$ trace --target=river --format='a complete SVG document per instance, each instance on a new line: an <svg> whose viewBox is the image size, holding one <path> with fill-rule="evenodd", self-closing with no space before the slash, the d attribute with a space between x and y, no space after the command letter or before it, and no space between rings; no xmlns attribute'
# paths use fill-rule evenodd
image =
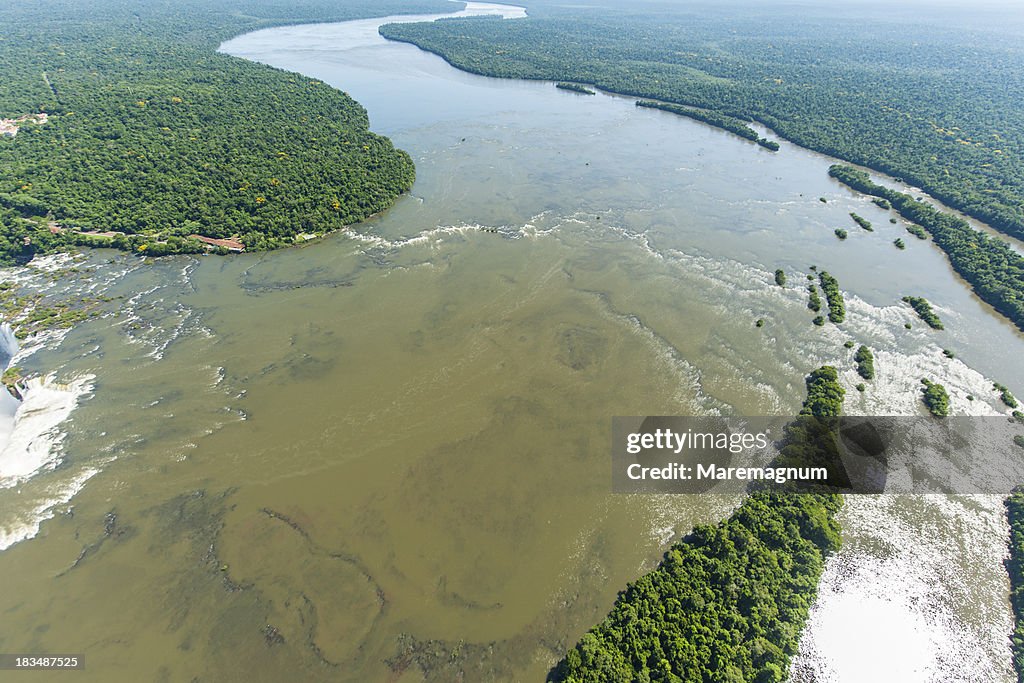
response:
<svg viewBox="0 0 1024 683"><path fill-rule="evenodd" d="M368 109L372 128L411 153L418 170L413 192L377 218L301 247L267 254L149 260L107 251L89 252L59 284L68 294L102 289L116 300L105 315L18 352L21 368L52 376L49 387L75 397L61 423L48 429L40 467L27 474L0 468L0 514L4 520L0 652L85 652L84 680L249 680L455 681L540 681L560 654L607 612L618 590L657 561L669 542L698 523L718 521L737 501L729 496L612 496L607 472L612 415L787 414L799 409L805 373L826 362L839 366L851 414L919 414L919 378L943 381L957 413L1002 413L991 381L1024 388L1019 332L970 293L935 246L912 237L885 212L827 177L829 159L785 143L776 154L718 130L610 95L580 96L544 83L490 79L459 72L435 56L378 38L381 19L261 30L224 43L222 51L303 74L347 91ZM1007 636L1011 623L1002 560L1006 530L998 497L852 496L843 515L845 549L831 559L794 672L802 680L865 681L875 663L906 681L1011 681ZM812 264L835 274L848 300L845 324L814 327L803 284ZM878 378L859 394L848 338L874 348ZM906 294L928 297L947 327L929 331L899 299ZM852 210L874 222L875 232L862 232L848 217ZM472 12L520 14L512 8L471 3ZM25 286L51 286L29 269ZM786 288L773 284L776 267L790 276Z"/></svg>

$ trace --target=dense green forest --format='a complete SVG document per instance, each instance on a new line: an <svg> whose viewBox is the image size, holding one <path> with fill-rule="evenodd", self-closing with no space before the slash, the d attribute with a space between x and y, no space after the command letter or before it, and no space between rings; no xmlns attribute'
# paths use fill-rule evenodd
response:
<svg viewBox="0 0 1024 683"><path fill-rule="evenodd" d="M845 302L836 279L826 271L822 271L819 275L822 290L826 297L829 310L829 320L836 324L842 323L845 319Z"/></svg>
<svg viewBox="0 0 1024 683"><path fill-rule="evenodd" d="M807 307L812 311L819 312L821 308L821 300L816 285L812 284L808 285L808 294L809 294Z"/></svg>
<svg viewBox="0 0 1024 683"><path fill-rule="evenodd" d="M908 195L879 185L871 181L867 173L848 166L835 165L830 168L830 175L855 190L887 200L904 218L917 224L930 233L934 241L946 254L955 270L970 284L979 297L1024 330L1024 258L1016 252L1003 240L989 236L973 228L962 218L938 210L932 205L919 201Z"/></svg>
<svg viewBox="0 0 1024 683"><path fill-rule="evenodd" d="M947 417L950 413L950 408L948 392L942 384L923 378L921 382L923 386L922 393L922 399L931 414L937 417Z"/></svg>
<svg viewBox="0 0 1024 683"><path fill-rule="evenodd" d="M835 517L843 502L836 493L784 493L761 490L751 494L728 519L717 525L700 525L666 552L659 566L621 591L609 615L582 637L553 670L548 680L569 683L618 683L628 681L657 681L668 683L780 682L787 679L790 658L796 653L800 634L816 592L826 555L840 546L839 527ZM806 377L807 395L801 414L814 422L840 416L844 395L834 368L826 365ZM783 449L778 462L805 458L809 440L798 424L789 434L789 442Z"/></svg>
<svg viewBox="0 0 1024 683"><path fill-rule="evenodd" d="M855 361L857 365L857 371L860 376L867 380L873 379L875 375L874 362L874 357L869 347L865 345L861 345L858 349L855 355Z"/></svg>
<svg viewBox="0 0 1024 683"><path fill-rule="evenodd" d="M993 389L1000 394L1000 400L1007 406L1011 408L1017 408L1019 404L1018 402L1009 389L1004 385L998 382L993 384Z"/></svg>
<svg viewBox="0 0 1024 683"><path fill-rule="evenodd" d="M901 300L910 305L921 319L933 329L940 330L945 328L939 317L934 311L928 301L924 297L904 296Z"/></svg>
<svg viewBox="0 0 1024 683"><path fill-rule="evenodd" d="M410 42L440 55L459 68L485 75L588 83L609 91L712 111L741 120L756 120L800 145L887 173L921 187L942 201L1011 234L1024 237L1024 80L1024 42L1002 22L991 20L981 27L980 11L955 16L955 9L930 7L926 17L895 7L859 11L848 3L794 8L770 3L615 3L596 0L585 5L525 0L531 16L523 20L471 19L383 26L384 37Z"/></svg>
<svg viewBox="0 0 1024 683"><path fill-rule="evenodd" d="M369 132L366 111L346 94L315 80L214 52L221 40L251 29L297 21L340 20L398 12L451 10L444 0L312 0L295 6L278 0L185 1L170 4L124 0L45 0L0 6L0 59L5 71L0 83L0 119L44 112L50 116L45 123L23 126L14 137L0 136L0 261L11 264L86 238L49 231L46 216L66 227L147 236L143 238L116 237L99 243L155 253L199 250L200 244L182 237L194 233L219 238L237 235L249 250L290 244L299 233L322 233L363 219L389 206L415 179L410 158L385 138Z"/></svg>
<svg viewBox="0 0 1024 683"><path fill-rule="evenodd" d="M1011 638L1013 663L1019 683L1024 683L1024 492L1018 488L1006 499L1005 504L1010 529L1009 542L1009 558L1005 561L1009 576L1011 589L1010 597L1015 619L1015 625Z"/></svg>

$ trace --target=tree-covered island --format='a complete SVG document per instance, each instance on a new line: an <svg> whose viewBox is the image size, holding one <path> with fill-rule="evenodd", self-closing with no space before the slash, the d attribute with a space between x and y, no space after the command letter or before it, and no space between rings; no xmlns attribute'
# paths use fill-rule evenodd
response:
<svg viewBox="0 0 1024 683"><path fill-rule="evenodd" d="M933 329L940 330L945 328L939 317L934 311L928 301L924 297L907 296L903 296L902 301L910 305L921 319Z"/></svg>
<svg viewBox="0 0 1024 683"><path fill-rule="evenodd" d="M583 85L575 83L561 82L556 83L556 88L581 94L588 95L596 95L595 91L590 89Z"/></svg>
<svg viewBox="0 0 1024 683"><path fill-rule="evenodd" d="M980 298L1017 325L1019 329L1024 329L1024 258L1005 241L976 230L962 218L940 211L933 206L905 194L874 183L866 172L845 165L833 165L829 172L831 176L851 188L866 194L886 199L904 218L914 223L912 233L923 238L923 230L931 235L935 244L945 252L952 266L971 286Z"/></svg>

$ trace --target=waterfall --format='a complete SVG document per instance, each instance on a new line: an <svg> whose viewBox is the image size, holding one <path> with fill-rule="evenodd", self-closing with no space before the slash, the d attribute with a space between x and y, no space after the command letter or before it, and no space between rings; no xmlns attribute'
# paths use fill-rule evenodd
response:
<svg viewBox="0 0 1024 683"><path fill-rule="evenodd" d="M60 445L66 435L59 428L76 406L80 398L92 390L93 375L73 377L69 383L57 382L55 374L30 378L21 385L23 398L20 402L4 388L0 388L0 490L15 488L38 474L52 470L60 461ZM53 516L53 506L67 502L97 470L88 469L78 473L73 480L50 483L38 492L33 502L5 517L0 524L0 550L37 534L41 521ZM0 368L5 371L20 351L18 342L9 323L0 323Z"/></svg>
<svg viewBox="0 0 1024 683"><path fill-rule="evenodd" d="M0 326L0 362L5 370L8 365L19 349L19 344L9 323L3 322Z"/></svg>
<svg viewBox="0 0 1024 683"><path fill-rule="evenodd" d="M3 451L9 441L14 424L15 415L20 404L5 388L0 388L0 453ZM4 322L0 327L0 367L0 373L7 368L19 349L18 342L9 323Z"/></svg>

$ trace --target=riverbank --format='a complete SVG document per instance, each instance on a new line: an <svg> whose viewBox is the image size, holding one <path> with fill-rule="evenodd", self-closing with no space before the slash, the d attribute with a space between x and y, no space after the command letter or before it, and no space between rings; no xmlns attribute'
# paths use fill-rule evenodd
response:
<svg viewBox="0 0 1024 683"><path fill-rule="evenodd" d="M3 283L0 287L0 314L6 325L4 380L6 397L0 406L0 486L10 488L61 462L64 433L59 429L80 401L91 395L96 382L95 373L79 373L61 381L44 367L24 369L18 366L42 349L56 349L75 325L100 316L116 319L115 306L125 314L115 325L124 325L142 341L151 326L159 327L134 311L141 295L112 297L99 294L95 283L88 283L98 261L71 254L58 253L39 257L3 272ZM138 254L125 263L129 271L147 263L147 258L163 254L189 254L206 251L204 241L222 254L239 250L240 242L201 237L143 236L110 230L99 232L65 228L50 220L38 222L37 227L52 240L65 237L68 246L83 245L98 249L113 248ZM67 502L96 470L90 467L89 474L59 486L59 493L38 499L17 523L11 519L3 532L0 549L33 536L55 508ZM496 12L515 15L518 9L475 2L455 15L462 16ZM295 241L304 242L324 235L323 231L297 234ZM152 353L158 359L169 341L162 341ZM349 223L337 228L337 232L356 235ZM381 211L366 215L366 220L380 219ZM425 15L409 15L408 20L421 20ZM51 289L46 283L64 283ZM26 237L23 246L30 244L32 237ZM93 265L80 267L84 261Z"/></svg>
<svg viewBox="0 0 1024 683"><path fill-rule="evenodd" d="M88 654L84 680L296 679L369 681L536 680L609 610L621 588L655 566L674 539L728 517L739 500L716 496L616 496L607 483L607 416L618 414L783 414L800 409L803 376L822 364L836 365L849 413L912 413L920 408L918 377L931 376L949 387L955 411L996 410L990 375L1017 389L1022 369L1007 361L1008 327L977 304L946 271L941 254L914 241L901 253L890 242L902 229L827 177L828 162L787 145L774 155L715 129L602 95L575 98L549 85L469 76L410 46L386 42L365 22L284 28L232 40L232 51L344 89L369 108L373 128L410 152L418 168L416 194L361 228L342 230L306 248L220 259L181 257L143 260L117 252L86 252L108 296L126 295L119 321L87 320L71 329L59 347L29 358L29 370L97 374L95 393L72 413L61 465L0 494L4 519L34 508L32 495L94 468L100 472L31 539L0 552L0 575L9 578L0 609L10 624L49 625L3 632L5 651L31 651L42 643ZM921 638L948 661L974 651L975 670L1000 683L1006 640L992 634L1010 612L999 592L1001 540L969 500L925 510L898 500L869 522L855 516L843 526L844 546L826 562L826 573L851 604L866 592L842 579L855 567L896 614L920 617ZM812 326L804 286L811 263L832 273L843 288L847 316L841 325ZM926 553L898 557L881 580L861 550L918 547L894 527L933 530ZM930 574L932 593L920 591L899 573L926 554L928 571L950 564L949 549L974 541L968 564ZM929 331L899 299L909 292L932 300L947 330ZM863 394L850 390L859 382L851 339L873 349L876 377ZM876 233L855 232L842 247L831 234L853 211L874 222ZM779 267L791 276L785 287L774 282ZM955 643L937 623L959 627ZM834 660L829 641L816 662Z"/></svg>
<svg viewBox="0 0 1024 683"><path fill-rule="evenodd" d="M980 242L985 248L971 258L974 262L965 268L962 244L951 245L949 240L937 239L936 244L948 257L952 267L976 296L1024 332L1019 315L1006 302L1015 295L1001 283L998 287L979 286L977 274L980 270L994 271L1005 270L1003 263L1008 256L1014 261L1020 261L1023 233L1008 233L985 223L974 214L963 214L964 207L951 208L929 196L938 207L938 211L952 211L951 219L958 224L960 241ZM659 99L645 90L613 88L601 81L579 81L580 87L591 87L602 93L634 99L637 106L663 110L676 115L686 116L710 126L739 136L774 152L780 151L779 143L760 135L748 124L753 124L788 143L822 155L832 154L836 160L845 161L832 146L813 145L799 136L788 138L773 128L785 130L778 120L760 119L735 110L722 111L706 103L692 107L671 99ZM459 51L432 42L429 35L404 35L400 26L393 29L383 24L380 34L388 40L410 44L439 57L454 68L482 76L500 78L514 78L559 83L559 77L539 76L530 71L512 73L498 67L488 68L486 61L471 63L457 57ZM885 184L896 187L910 199L909 193L923 194L921 190L909 186L902 180L885 174L895 172L889 167L875 164L858 157L849 162L859 166L843 166L867 178L870 170ZM921 200L912 202L934 215L936 208ZM915 226L913 218L904 211L898 211L906 222L902 225ZM503 55L513 51L499 50ZM863 190L851 185L851 190Z"/></svg>
<svg viewBox="0 0 1024 683"><path fill-rule="evenodd" d="M929 60L948 58L951 40L965 51L964 35L969 35L975 58L1021 60L1021 53L1003 54L998 46L1014 29L991 7L968 13L953 7L934 13L927 28L903 12L861 12L870 22L855 21L848 11L821 8L798 16L769 6L737 16L725 9L699 13L683 8L666 9L663 16L641 13L631 15L540 6L531 22L513 29L491 23L386 28L388 38L407 40L443 55L455 66L483 75L592 83L609 91L710 110L740 119L760 121L803 146L901 178L924 188L943 201L984 220L1008 235L1024 236L1024 220L1019 193L1020 165L1016 133L1000 135L1000 131L1018 130L1019 114L1004 96L1012 84L1004 75L962 60L963 69L935 73L928 71ZM955 101L962 103L955 124L933 114L950 107ZM892 44L913 35L913 51ZM850 40L853 48L836 53L837 40ZM872 78L879 68L887 74L884 84ZM806 68L812 57L816 68Z"/></svg>
<svg viewBox="0 0 1024 683"><path fill-rule="evenodd" d="M25 263L36 255L70 250L77 246L113 248L152 256L239 250L259 251L294 245L300 235L321 235L364 221L385 210L413 186L416 171L410 157L384 137L369 132L366 111L343 92L318 81L216 53L215 48L223 38L270 25L388 15L397 7L424 14L446 8L444 0L359 1L340 7L314 0L288 11L260 2L246 4L245 15L209 5L183 15L155 6L129 11L113 5L66 12L54 23L44 7L12 5L0 10L0 20L12 29L0 52L8 61L0 99L22 109L30 105L46 113L45 125L24 127L17 136L0 136L0 168L14 189L0 193L0 264ZM54 68L43 44L61 44L61 69Z"/></svg>

